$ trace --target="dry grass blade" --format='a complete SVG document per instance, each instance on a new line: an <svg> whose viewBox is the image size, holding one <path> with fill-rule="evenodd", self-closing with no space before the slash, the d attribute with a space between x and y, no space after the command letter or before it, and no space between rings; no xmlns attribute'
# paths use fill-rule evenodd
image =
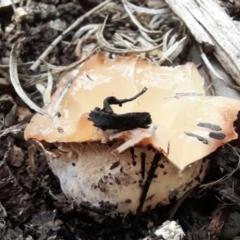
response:
<svg viewBox="0 0 240 240"><path fill-rule="evenodd" d="M51 111L51 115L54 116L58 113L60 105L64 97L71 85L75 78L74 77L69 81L68 81L60 93L60 94L56 101L52 107L50 111Z"/></svg>
<svg viewBox="0 0 240 240"><path fill-rule="evenodd" d="M46 105L50 103L51 99L51 94L53 86L53 77L49 69L48 72L48 78L47 85L46 89L42 84L36 84L36 87L41 94L42 94L43 98L44 105Z"/></svg>
<svg viewBox="0 0 240 240"><path fill-rule="evenodd" d="M201 54L201 57L206 66L211 73L225 84L227 88L228 87L234 89L238 91L240 91L240 87L233 84L228 83L216 72L211 63L204 52L203 51L201 46L199 46Z"/></svg>
<svg viewBox="0 0 240 240"><path fill-rule="evenodd" d="M156 43L162 41L163 37L158 38L156 39L152 39L146 32L140 31L141 35L146 39L148 43Z"/></svg>
<svg viewBox="0 0 240 240"><path fill-rule="evenodd" d="M48 79L47 86L44 93L44 100L45 104L46 104L50 103L51 99L51 95L53 87L53 77L49 69L48 71Z"/></svg>
<svg viewBox="0 0 240 240"><path fill-rule="evenodd" d="M16 6L14 2L14 0L11 0L12 6L13 11L15 12L16 10Z"/></svg>
<svg viewBox="0 0 240 240"><path fill-rule="evenodd" d="M101 29L98 31L97 36L98 44L101 49L112 53L124 54L131 53L138 53L149 52L160 48L162 46L160 45L150 48L137 48L134 46L132 46L127 49L118 49L113 46L104 38L103 33L104 28L106 24L107 18L106 18Z"/></svg>
<svg viewBox="0 0 240 240"><path fill-rule="evenodd" d="M23 90L20 83L18 76L17 67L17 57L16 50L17 46L15 43L12 47L12 49L10 55L10 63L9 68L10 76L10 80L16 92L21 99L32 109L40 114L46 114L46 112L39 107L33 102L30 99Z"/></svg>
<svg viewBox="0 0 240 240"><path fill-rule="evenodd" d="M34 62L28 62L24 63L20 63L16 65L19 67L23 67L21 66L26 67L27 67L31 66ZM9 65L1 65L0 63L0 69L9 69Z"/></svg>
<svg viewBox="0 0 240 240"><path fill-rule="evenodd" d="M166 32L163 38L163 52L167 51L168 47L168 44L167 43L169 35L173 32L174 29L170 29L167 33Z"/></svg>
<svg viewBox="0 0 240 240"><path fill-rule="evenodd" d="M59 108L62 101L64 97L71 85L75 78L73 77L71 80L66 83L55 103L49 107L48 113L53 119L53 124L56 129L58 129L59 133L64 133L64 129L62 129L59 118Z"/></svg>
<svg viewBox="0 0 240 240"><path fill-rule="evenodd" d="M201 53L200 55L202 59L209 71L226 84L227 84L223 78L216 72L209 60L206 55L203 51L201 46L199 44L199 48Z"/></svg>
<svg viewBox="0 0 240 240"><path fill-rule="evenodd" d="M92 33L97 32L98 29L100 28L101 24L89 24L85 26L82 26L79 30L75 32L74 37L73 35L72 40L75 40L79 38L86 32L88 32L88 35L91 35Z"/></svg>
<svg viewBox="0 0 240 240"><path fill-rule="evenodd" d="M180 41L178 41L176 42L164 52L159 61L159 65L160 64L167 60L171 62L183 51L184 46L185 46L187 41L187 37L182 38Z"/></svg>
<svg viewBox="0 0 240 240"><path fill-rule="evenodd" d="M145 14L154 15L160 15L164 14L168 13L167 14L171 12L171 9L169 7L165 7L160 9L148 8L140 6L137 6L129 2L127 2L127 5L136 11L136 12Z"/></svg>
<svg viewBox="0 0 240 240"><path fill-rule="evenodd" d="M17 134L22 131L26 128L27 123L22 122L20 123L5 129L1 130L0 131L0 138L1 138L9 134L9 133L16 134Z"/></svg>
<svg viewBox="0 0 240 240"><path fill-rule="evenodd" d="M56 45L72 30L78 26L83 20L90 16L95 12L106 6L111 0L107 0L102 3L98 5L82 16L80 17L71 25L60 35L54 40L51 44L41 55L37 60L30 68L34 73L39 66L42 60L44 60Z"/></svg>
<svg viewBox="0 0 240 240"><path fill-rule="evenodd" d="M138 27L138 29L144 32L154 34L152 33L157 34L163 33L160 31L150 30L145 28L145 26L144 28L133 14L130 9L127 1L126 0L122 0L122 2L126 11L134 24Z"/></svg>
<svg viewBox="0 0 240 240"><path fill-rule="evenodd" d="M36 85L38 83L40 83L46 81L48 76L47 73L41 73L43 74L32 75L18 74L18 76L21 80L25 82L23 85L24 88L28 88L28 87Z"/></svg>

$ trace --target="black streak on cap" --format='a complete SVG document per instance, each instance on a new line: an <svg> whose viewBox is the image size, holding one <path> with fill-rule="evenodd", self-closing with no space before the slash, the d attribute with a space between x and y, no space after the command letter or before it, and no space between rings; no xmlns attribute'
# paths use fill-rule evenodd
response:
<svg viewBox="0 0 240 240"><path fill-rule="evenodd" d="M217 140L222 140L227 136L223 133L220 133L210 132L209 135L209 137Z"/></svg>
<svg viewBox="0 0 240 240"><path fill-rule="evenodd" d="M221 131L222 129L219 125L215 125L210 123L198 123L197 126L210 129L216 131Z"/></svg>

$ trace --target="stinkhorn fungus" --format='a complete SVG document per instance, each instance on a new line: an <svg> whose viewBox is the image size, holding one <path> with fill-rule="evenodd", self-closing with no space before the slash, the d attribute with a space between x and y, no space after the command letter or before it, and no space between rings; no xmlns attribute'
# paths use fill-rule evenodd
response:
<svg viewBox="0 0 240 240"><path fill-rule="evenodd" d="M96 54L86 61L79 67L63 74L56 90L51 99L51 103L44 107L45 112L54 112L54 114L35 114L25 131L26 140L34 139L41 145L45 152L51 169L59 178L63 192L79 206L87 206L106 211L123 213L129 211L136 213L154 208L158 205L167 205L173 200L181 198L187 191L200 184L205 175L208 163L204 158L219 147L228 142L238 137L233 125L240 108L240 101L224 97L205 96L204 81L192 63L174 67L162 67L136 56L108 58L100 54Z"/></svg>

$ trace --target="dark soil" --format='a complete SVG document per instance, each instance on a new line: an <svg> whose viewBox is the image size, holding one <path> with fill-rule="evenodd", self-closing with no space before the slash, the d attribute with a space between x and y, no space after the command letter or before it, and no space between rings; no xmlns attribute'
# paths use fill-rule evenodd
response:
<svg viewBox="0 0 240 240"><path fill-rule="evenodd" d="M100 2L96 0L86 1L70 1L47 0L43 1L34 1L32 7L36 11L18 23L13 18L12 7L0 8L0 20L1 24L0 35L0 89L0 135L1 139L0 146L0 239L5 240L39 239L106 240L134 240L141 239L152 234L155 229L167 220L176 220L183 228L186 235L185 239L193 240L212 239L240 239L240 171L237 171L227 179L205 189L195 189L181 200L168 206L158 208L147 213L135 216L129 213L123 216L108 217L101 222L97 222L65 198L60 188L59 181L50 170L43 153L30 143L24 140L23 133L25 127L33 114L17 95L9 83L9 77L7 65L12 44L24 39L21 46L19 59L23 62L35 61L59 34L58 31L49 27L49 22L60 18L68 26L83 14ZM211 161L204 183L208 183L219 179L237 168L240 157L237 155L239 151L237 147L240 144L236 141L230 145L224 146L208 157ZM49 63L60 66L70 64L78 59L74 53L76 43L68 44L75 31L71 31L53 50L45 60ZM40 94L36 93L35 83L27 85L27 80L21 82L25 90L38 104L42 105ZM81 24L103 22L104 17L90 18ZM28 67L20 66L18 71L22 74L30 74ZM15 24L14 30L8 33L3 29L11 23ZM14 106L18 106L18 111L14 111Z"/></svg>

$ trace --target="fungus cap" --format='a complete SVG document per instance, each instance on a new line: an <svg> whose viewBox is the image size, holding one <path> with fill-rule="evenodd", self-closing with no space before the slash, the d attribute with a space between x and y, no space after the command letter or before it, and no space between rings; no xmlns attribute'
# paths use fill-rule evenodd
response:
<svg viewBox="0 0 240 240"><path fill-rule="evenodd" d="M107 58L100 54L96 54L77 68L63 74L49 105L43 107L47 111L51 110L56 103L67 82L73 81L60 104L58 111L61 115L58 119L63 132L58 131L51 116L36 114L32 119L25 131L25 138L52 143L57 146L59 150L45 150L50 165L54 173L59 177L63 191L67 196L72 197L79 204L87 201L94 205L100 206L102 201L106 201L116 206L117 211L124 212L128 210L136 212L141 197L142 189L151 168L151 164L156 153L161 152L164 156L159 160L154 179L149 187L143 208L145 211L149 206L154 207L158 204L166 204L170 202L170 193L175 192L176 198L180 198L185 192L200 183L204 176L207 162L200 160L227 142L238 137L232 124L236 120L240 105L239 101L223 97L205 96L204 83L194 64L190 63L174 67L161 67L148 61L135 56L129 57L122 57L118 56L114 59ZM149 129L138 128L116 133L98 130L89 119L89 113L96 107L102 108L103 101L106 97L114 96L120 99L130 98L140 92L143 87L147 87L147 91L137 99L119 106L113 105L114 113L120 114L136 112L149 112L153 122ZM102 141L117 140L114 144L106 145Z"/></svg>
<svg viewBox="0 0 240 240"><path fill-rule="evenodd" d="M121 107L117 106L113 106L114 111L118 113L139 112L146 111L150 113L153 121L157 129L154 136L145 141L146 145L150 143L157 149L162 150L168 154L168 159L181 169L190 164L204 157L214 151L223 144L238 137L234 130L233 123L237 118L237 114L240 107L240 101L223 97L206 97L203 87L204 82L193 63L188 63L184 65L175 67L160 67L145 60L135 57L122 57L118 56L114 59L104 58L101 54L97 54L83 64L81 67L64 74L58 88L52 97L52 102L44 110L49 110L58 98L60 93L66 82L74 78L73 82L60 105L59 111L61 115L59 119L64 133L60 133L55 127L51 116L36 114L26 129L25 134L26 139L36 139L40 141L44 140L51 143L58 142L85 142L101 140L105 137L97 133L96 128L88 119L88 113L96 107L101 107L104 99L109 96L116 96L119 98L125 98L130 97L138 93L144 87L149 88L143 95L136 100L125 104ZM227 135L222 139L208 137L211 132ZM209 140L209 144L204 144L197 138L187 133L191 133ZM222 130L216 131L210 127L218 126ZM189 154L189 149L195 150Z"/></svg>

